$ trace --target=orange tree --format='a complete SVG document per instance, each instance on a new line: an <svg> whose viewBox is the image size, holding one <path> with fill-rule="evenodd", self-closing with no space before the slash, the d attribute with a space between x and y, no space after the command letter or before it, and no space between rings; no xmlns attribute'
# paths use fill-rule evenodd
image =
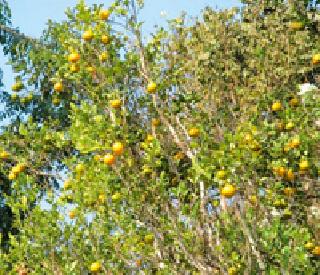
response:
<svg viewBox="0 0 320 275"><path fill-rule="evenodd" d="M319 230L319 126L319 88L299 91L299 85L316 74L320 63L319 10L309 10L307 6L277 1L270 12L264 1L259 4L246 3L243 8L218 11L207 8L196 22L187 25L185 16L169 21L169 27L156 30L149 42L144 44L137 15L144 1L117 1L107 9L100 6L87 7L83 1L67 13L68 19L61 23L50 23L43 38L51 46L28 50L26 63L24 56L12 62L21 72L12 90L19 91L34 86L37 101L30 107L29 118L15 122L1 137L4 149L1 169L5 172L11 184L11 194L5 195L5 201L14 214L14 225L20 234L10 234L10 250L0 254L1 271L9 274L46 273L62 274L111 273L117 274L144 271L148 273L169 274L184 273L200 274L315 273L319 268L320 241ZM54 181L60 184L60 190L50 189Z"/></svg>

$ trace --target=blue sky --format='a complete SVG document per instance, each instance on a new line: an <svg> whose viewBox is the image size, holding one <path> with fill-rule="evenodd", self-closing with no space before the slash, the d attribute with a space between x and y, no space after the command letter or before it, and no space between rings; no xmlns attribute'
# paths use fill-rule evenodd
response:
<svg viewBox="0 0 320 275"><path fill-rule="evenodd" d="M8 0L12 13L13 26L18 27L24 33L33 37L39 37L46 24L49 18L57 22L65 19L64 11L68 7L74 6L79 0ZM236 0L151 0L145 0L145 7L140 16L141 20L145 22L143 29L145 34L152 32L154 24L165 25L165 20L177 17L182 11L186 11L190 16L197 16L205 6L210 6L216 8L226 8L240 5L240 1ZM13 76L10 67L5 65L6 61L3 56L2 51L0 51L0 66L4 72L4 76L3 81L7 90L13 84ZM108 0L86 0L87 5L98 4L104 4L106 7L114 1ZM160 16L161 11L166 11L166 17Z"/></svg>

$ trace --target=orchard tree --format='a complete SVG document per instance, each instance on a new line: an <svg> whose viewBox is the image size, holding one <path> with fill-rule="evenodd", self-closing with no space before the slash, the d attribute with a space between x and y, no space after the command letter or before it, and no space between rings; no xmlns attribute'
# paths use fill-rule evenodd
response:
<svg viewBox="0 0 320 275"><path fill-rule="evenodd" d="M266 0L254 5L249 1L241 8L218 11L206 8L199 19L190 23L185 15L168 21L168 28L158 28L145 44L138 15L144 1L115 1L109 8L96 5L88 8L82 0L74 9L66 10L67 20L60 23L50 22L37 46L24 48L23 54L10 61L18 73L13 90L20 93L34 91L29 107L23 110L24 101L17 103L23 116L11 124L1 136L4 147L1 169L10 183L11 193L5 195L5 201L14 215L14 227L20 230L10 235L9 250L0 254L1 271L11 274L45 273L54 274L123 274L140 272L162 274L315 274L320 268L319 190L320 120L319 116L320 94L314 78L320 65L319 10L295 2L275 1L271 12L266 12Z"/></svg>

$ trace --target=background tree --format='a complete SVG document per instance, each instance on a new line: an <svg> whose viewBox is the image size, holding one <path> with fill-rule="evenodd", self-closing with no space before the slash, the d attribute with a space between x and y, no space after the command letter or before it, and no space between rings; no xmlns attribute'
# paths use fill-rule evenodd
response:
<svg viewBox="0 0 320 275"><path fill-rule="evenodd" d="M11 193L4 198L15 216L14 224L20 234L10 234L10 251L0 254L0 266L6 272L24 271L65 274L108 273L124 274L141 270L163 274L199 274L315 273L319 268L319 102L319 89L299 94L299 85L320 63L320 49L317 16L311 17L310 24L303 21L287 2L280 2L268 13L264 2L223 11L215 11L208 7L194 24L186 26L186 15L169 21L169 27L156 30L151 41L143 44L138 15L144 1L125 1L117 1L107 9L100 6L87 7L83 1L66 12L68 19L61 23L50 23L41 40L48 47L35 50L32 46L18 59L12 61L13 67L19 67L19 79L27 91L32 86L35 90L30 109L25 109L23 118L13 122L1 136L10 154L1 166L11 183ZM44 210L38 202L53 180L65 182L58 192L48 192L44 198L50 207ZM58 106L51 105L52 99L59 99Z"/></svg>

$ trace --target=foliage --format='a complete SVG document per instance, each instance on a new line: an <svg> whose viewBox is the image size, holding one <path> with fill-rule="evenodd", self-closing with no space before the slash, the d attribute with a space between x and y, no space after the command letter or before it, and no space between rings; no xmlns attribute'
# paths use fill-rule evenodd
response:
<svg viewBox="0 0 320 275"><path fill-rule="evenodd" d="M267 13L265 0L253 5L249 0L241 10L237 8L221 11L206 8L194 24L187 25L185 16L170 20L167 29L158 28L147 43L143 43L138 13L143 7L143 1L118 0L107 9L97 5L88 8L82 0L74 8L66 11L67 20L60 23L50 22L39 43L20 47L10 62L17 72L16 83L21 82L19 94L34 92L28 101L15 101L18 118L2 133L3 152L8 152L1 162L1 169L10 185L10 193L5 194L5 201L14 215L14 228L20 230L9 235L9 251L0 251L0 270L11 275L18 270L38 274L84 274L96 272L122 274L139 272L162 274L227 274L283 274L314 274L319 270L320 220L319 200L320 142L320 97L319 88L299 95L299 85L308 79L315 81L320 62L319 21L319 10L280 1Z"/></svg>

